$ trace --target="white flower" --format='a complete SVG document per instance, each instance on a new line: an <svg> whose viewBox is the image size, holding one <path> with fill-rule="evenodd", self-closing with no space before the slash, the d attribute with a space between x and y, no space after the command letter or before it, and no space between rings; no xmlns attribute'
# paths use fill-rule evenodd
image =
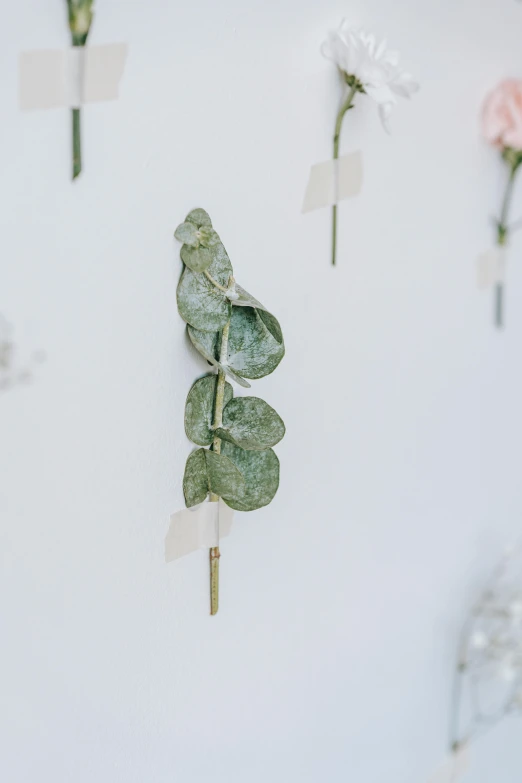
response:
<svg viewBox="0 0 522 783"><path fill-rule="evenodd" d="M393 107L397 102L397 96L408 98L419 89L419 85L410 74L401 69L398 64L400 55L397 51L387 49L387 44L385 40L378 43L374 36L357 29L347 27L344 20L336 31L330 31L320 50L324 56L334 62L345 75L353 77L359 81L367 94L377 102L381 119L385 130L389 131L388 120Z"/></svg>

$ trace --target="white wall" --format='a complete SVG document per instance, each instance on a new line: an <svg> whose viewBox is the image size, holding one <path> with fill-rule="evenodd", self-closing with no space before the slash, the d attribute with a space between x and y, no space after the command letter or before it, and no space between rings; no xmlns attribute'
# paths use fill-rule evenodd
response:
<svg viewBox="0 0 522 783"><path fill-rule="evenodd" d="M445 752L450 680L460 622L507 540L520 529L522 267L517 236L509 269L506 331L493 330L491 297L475 288L474 259L492 241L489 217L499 206L503 171L479 137L477 118L483 95L500 77L522 75L522 7L513 0L271 0L175 3L164 0L99 2L91 43L127 40L131 48L120 100L84 111L85 172L74 186L69 181L69 116L62 110L22 115L17 108L17 54L24 49L64 46L68 40L62 0L4 3L0 40L2 108L0 311L14 324L20 350L44 349L47 357L31 384L0 395L1 717L0 778L7 783L200 783L319 783L424 783ZM225 243L240 282L271 307L283 324L288 354L276 372L253 387L284 416L288 435L277 448L282 464L282 487L270 508L238 517L233 535L222 544L221 610L215 619L208 616L208 559L203 551L167 567L162 560L169 515L183 505L181 477L190 446L183 432L184 396L205 366L189 348L174 298L180 266L173 230L193 206L206 207ZM424 88L410 103L402 102L392 117L393 136L383 134L374 105L363 99L345 122L342 151L362 148L365 161L364 193L341 207L339 267L329 267L330 214L299 214L310 164L328 158L339 89L332 67L318 54L324 32L345 16L389 38ZM474 749L471 782L513 783L522 774L521 724L507 723Z"/></svg>

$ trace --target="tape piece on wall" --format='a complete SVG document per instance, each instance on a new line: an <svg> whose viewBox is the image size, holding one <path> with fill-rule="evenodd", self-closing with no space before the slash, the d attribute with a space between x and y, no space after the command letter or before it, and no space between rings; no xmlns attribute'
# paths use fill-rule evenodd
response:
<svg viewBox="0 0 522 783"><path fill-rule="evenodd" d="M228 536L231 530L233 519L233 511L220 498L219 502L210 502L206 501L189 509L184 509L173 514L170 519L170 526L165 541L165 562L171 562L200 549L209 549L219 545L220 538Z"/></svg>
<svg viewBox="0 0 522 783"><path fill-rule="evenodd" d="M330 160L314 165L311 169L302 209L302 213L332 205L359 194L361 190L363 177L362 153L358 151L344 156L337 160Z"/></svg>
<svg viewBox="0 0 522 783"><path fill-rule="evenodd" d="M477 280L479 288L484 289L504 281L505 273L507 253L505 247L494 247L480 255L477 261Z"/></svg>
<svg viewBox="0 0 522 783"><path fill-rule="evenodd" d="M23 52L19 54L19 103L21 110L25 111L58 108L77 108L84 104L98 102L117 100L119 93L119 88L129 47L124 43L95 46L77 47L61 50L39 50Z"/></svg>
<svg viewBox="0 0 522 783"><path fill-rule="evenodd" d="M463 777L467 771L469 766L469 745L465 743L460 746L458 750L449 755L445 761L429 779L428 783L458 783Z"/></svg>

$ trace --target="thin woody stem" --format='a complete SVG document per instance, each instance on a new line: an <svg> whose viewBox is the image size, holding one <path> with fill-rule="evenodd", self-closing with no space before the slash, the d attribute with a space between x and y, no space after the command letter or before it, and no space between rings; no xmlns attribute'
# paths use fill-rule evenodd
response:
<svg viewBox="0 0 522 783"><path fill-rule="evenodd" d="M204 274L211 283L211 284L224 293L228 293L230 289L225 287L220 284L211 276L207 270L204 270ZM232 282L233 284L233 278L231 278L229 283L229 287Z"/></svg>
<svg viewBox="0 0 522 783"><path fill-rule="evenodd" d="M354 84L351 88L345 101L342 105L338 113L335 126L333 145L333 159L337 160L339 156L340 135L344 116L348 110L353 106L352 102L358 87ZM335 203L332 208L332 265L336 265L337 237L337 204Z"/></svg>
<svg viewBox="0 0 522 783"><path fill-rule="evenodd" d="M211 615L217 614L219 606L219 563L220 553L219 546L210 549L210 577ZM217 377L213 427L215 429L222 427L225 385L226 380L224 371L220 370ZM220 351L220 363L225 363L228 356L228 344L230 325L230 321L228 321L222 332ZM215 453L219 454L221 450L221 438L215 437L213 442L212 449ZM210 497L210 502L219 502L219 496L211 492Z"/></svg>

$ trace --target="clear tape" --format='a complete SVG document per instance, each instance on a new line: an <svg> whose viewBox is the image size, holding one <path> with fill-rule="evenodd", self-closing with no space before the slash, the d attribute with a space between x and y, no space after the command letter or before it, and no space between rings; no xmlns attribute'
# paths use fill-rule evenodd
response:
<svg viewBox="0 0 522 783"><path fill-rule="evenodd" d="M333 205L339 202L359 194L362 187L363 176L362 153L358 151L344 156L336 160L330 160L316 164L311 167L308 183L302 208L302 213Z"/></svg>
<svg viewBox="0 0 522 783"><path fill-rule="evenodd" d="M504 282L507 256L507 247L496 246L491 248L480 255L477 260L477 282L479 288L484 289L491 287L496 284Z"/></svg>
<svg viewBox="0 0 522 783"><path fill-rule="evenodd" d="M173 514L170 519L170 526L165 541L165 559L167 563L185 556L199 549L208 549L219 546L219 541L230 534L233 520L233 511L220 498L219 502L205 502L188 509L184 509Z"/></svg>
<svg viewBox="0 0 522 783"><path fill-rule="evenodd" d="M97 46L77 47L61 50L39 50L23 52L19 54L19 105L22 111L40 110L56 108L77 108L84 104L116 100L119 96L119 88L123 74L128 51L127 43L116 43Z"/></svg>

